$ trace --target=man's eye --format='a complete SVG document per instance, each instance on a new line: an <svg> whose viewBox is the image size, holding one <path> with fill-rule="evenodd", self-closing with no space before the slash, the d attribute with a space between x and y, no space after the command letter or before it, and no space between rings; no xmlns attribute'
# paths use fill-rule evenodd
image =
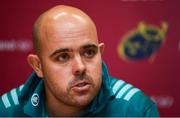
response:
<svg viewBox="0 0 180 118"><path fill-rule="evenodd" d="M94 57L94 56L96 53L96 51L94 50L86 50L83 54L84 57L90 58Z"/></svg>
<svg viewBox="0 0 180 118"><path fill-rule="evenodd" d="M70 59L70 55L66 54L68 53L64 53L57 56L57 61L64 62L68 61Z"/></svg>

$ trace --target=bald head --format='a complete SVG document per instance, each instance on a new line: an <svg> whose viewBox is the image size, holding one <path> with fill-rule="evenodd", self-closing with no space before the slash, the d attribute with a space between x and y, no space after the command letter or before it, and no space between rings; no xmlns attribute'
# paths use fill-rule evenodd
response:
<svg viewBox="0 0 180 118"><path fill-rule="evenodd" d="M69 6L57 6L50 9L41 15L37 20L34 25L33 32L33 37L34 47L37 54L29 54L27 58L28 61L38 76L39 77L44 79L44 83L46 95L46 104L51 116L59 116L64 115L71 116L76 115L83 111L87 106L94 98L97 94L101 86L102 78L102 63L101 54L103 50L104 44L98 42L97 34L95 25L89 16L80 10ZM87 83L87 85L80 86L76 86L79 82L83 83Z"/></svg>
<svg viewBox="0 0 180 118"><path fill-rule="evenodd" d="M68 37L68 33L71 33L71 31L75 31L76 32L83 27L91 28L94 34L97 36L95 24L94 23L89 16L79 9L73 7L62 5L58 5L60 6L56 6L48 10L38 17L33 27L33 41L35 52L38 54L40 52L42 43L48 41L48 35L57 34L57 32L60 36L64 37ZM57 38L59 37L54 37Z"/></svg>

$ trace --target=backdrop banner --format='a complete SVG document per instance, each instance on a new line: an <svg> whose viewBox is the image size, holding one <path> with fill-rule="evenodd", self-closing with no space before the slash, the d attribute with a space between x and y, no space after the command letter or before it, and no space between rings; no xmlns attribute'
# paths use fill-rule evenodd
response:
<svg viewBox="0 0 180 118"><path fill-rule="evenodd" d="M178 37L178 33L180 26L180 0L102 0L27 0L20 0L16 1L8 0L0 0L0 67L0 95L24 83L33 70L31 68L28 64L26 58L28 54L32 52L33 48L32 43L32 26L37 17L46 10L56 5L68 5L80 8L90 16L95 21L97 28L99 41L105 43L105 49L103 55L103 59L106 63L109 69L109 73L115 77L122 79L129 83L130 83L139 88L157 104L161 116L180 116L180 96L179 92L180 88L180 41Z"/></svg>

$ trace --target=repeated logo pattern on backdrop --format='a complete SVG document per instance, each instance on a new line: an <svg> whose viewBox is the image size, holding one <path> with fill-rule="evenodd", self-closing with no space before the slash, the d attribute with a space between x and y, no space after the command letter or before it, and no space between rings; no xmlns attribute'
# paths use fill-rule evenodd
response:
<svg viewBox="0 0 180 118"><path fill-rule="evenodd" d="M150 25L143 22L140 22L137 27L133 30L128 32L120 42L118 45L118 53L120 57L125 59L132 60L138 60L154 58L156 53L160 47L161 47L165 40L165 36L167 31L167 28L168 26L166 22L162 22L161 27L158 27L154 25Z"/></svg>

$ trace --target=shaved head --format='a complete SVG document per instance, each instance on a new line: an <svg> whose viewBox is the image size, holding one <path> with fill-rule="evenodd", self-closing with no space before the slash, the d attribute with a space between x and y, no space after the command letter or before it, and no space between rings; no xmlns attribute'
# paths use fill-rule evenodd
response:
<svg viewBox="0 0 180 118"><path fill-rule="evenodd" d="M97 37L97 33L96 28L94 23L89 16L82 11L80 9L69 6L62 5L58 5L48 10L38 17L38 18L34 24L33 29L33 42L35 53L39 54L41 51L41 47L42 43L47 41L48 39L46 38L48 34L52 33L52 32L54 33L53 29L57 27L58 27L60 32L54 32L57 33L61 33L61 35L64 35L63 32L71 30L76 30L83 25L88 25L88 27L91 27L93 31L96 35Z"/></svg>
<svg viewBox="0 0 180 118"><path fill-rule="evenodd" d="M51 116L72 116L77 114L84 110L91 102L97 94L101 86L102 80L102 65L101 53L105 44L99 43L98 40L96 28L94 23L89 16L82 11L77 8L72 7L63 5L59 5L48 10L38 17L33 27L33 39L34 49L36 54L29 54L27 58L28 61L36 73L38 77L42 78L44 81L46 104L48 113Z"/></svg>

